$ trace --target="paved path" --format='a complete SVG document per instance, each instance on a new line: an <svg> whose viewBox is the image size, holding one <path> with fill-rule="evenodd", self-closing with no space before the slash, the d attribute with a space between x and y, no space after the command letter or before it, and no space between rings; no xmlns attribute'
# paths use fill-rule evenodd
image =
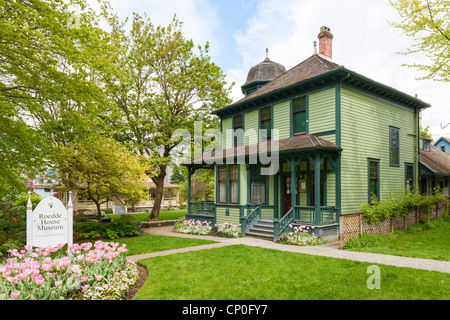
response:
<svg viewBox="0 0 450 320"><path fill-rule="evenodd" d="M240 244L284 251L314 255L365 262L412 268L450 273L450 261L443 261L427 259L404 257L381 254L360 252L344 250L339 249L338 244L306 247L290 245L282 245L271 241L250 237L235 238L231 239L218 237L191 235L182 234L171 232L172 227L148 228L143 232L157 235L213 240L219 242L217 243L190 247L130 256L135 262L142 259L190 251L209 249L232 245L236 245Z"/></svg>

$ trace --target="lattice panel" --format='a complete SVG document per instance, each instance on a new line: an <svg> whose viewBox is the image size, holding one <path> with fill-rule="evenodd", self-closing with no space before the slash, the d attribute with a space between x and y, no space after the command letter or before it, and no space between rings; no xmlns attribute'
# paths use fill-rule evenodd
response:
<svg viewBox="0 0 450 320"><path fill-rule="evenodd" d="M324 240L325 241L335 240L338 239L339 235L339 228L337 227L334 227L330 228L325 228L321 230L321 233L320 238Z"/></svg>
<svg viewBox="0 0 450 320"><path fill-rule="evenodd" d="M344 243L345 244L351 237L356 238L359 236L361 225L361 214L354 214L352 215L347 215L341 216L341 220L340 222L342 225L341 234L341 238Z"/></svg>

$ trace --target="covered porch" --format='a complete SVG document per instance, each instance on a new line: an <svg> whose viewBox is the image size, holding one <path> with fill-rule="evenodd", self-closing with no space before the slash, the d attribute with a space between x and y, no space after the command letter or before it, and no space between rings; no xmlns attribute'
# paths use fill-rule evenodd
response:
<svg viewBox="0 0 450 320"><path fill-rule="evenodd" d="M238 163L236 153L232 161L223 161L218 163L186 164L188 168L188 212L185 219L209 221L213 224L227 222L241 225L242 235L253 235L271 238L275 241L284 233L291 229L290 225L305 225L314 226L315 234L322 235L330 233L338 235L340 199L339 177L340 147L318 137L306 135L292 138L279 140L279 146L278 157L273 157L272 161L277 161L278 170L265 175L261 174L261 168L269 168L269 165L262 165L259 161L255 163L251 161L251 156L254 149L250 146L245 146L245 163ZM191 176L197 168L208 168L215 171L216 181L215 199L211 202L192 202L190 198Z"/></svg>

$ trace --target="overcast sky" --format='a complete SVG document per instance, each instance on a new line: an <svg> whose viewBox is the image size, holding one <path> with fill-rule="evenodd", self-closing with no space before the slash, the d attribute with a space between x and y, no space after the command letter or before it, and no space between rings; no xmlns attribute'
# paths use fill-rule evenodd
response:
<svg viewBox="0 0 450 320"><path fill-rule="evenodd" d="M175 15L183 24L183 34L198 44L210 43L210 55L213 61L222 68L229 82L235 82L232 99L237 102L242 96L240 86L245 82L249 69L264 59L268 47L270 60L283 64L288 70L313 54L313 41L316 41L321 26L329 27L334 36L333 43L333 61L367 77L397 89L413 96L417 94L419 98L433 106L422 113L422 124L429 127L435 141L441 136L450 137L450 124L444 129L440 128L450 122L450 84L429 80L415 80L420 74L416 69L403 67L401 63L426 62L424 55L399 55L412 45L413 40L401 34L400 30L394 29L388 22L399 20L396 11L389 5L387 0L347 0L343 1L329 0L142 0L110 0L111 5L121 18L131 17L133 12L148 15L155 25L167 26Z"/></svg>

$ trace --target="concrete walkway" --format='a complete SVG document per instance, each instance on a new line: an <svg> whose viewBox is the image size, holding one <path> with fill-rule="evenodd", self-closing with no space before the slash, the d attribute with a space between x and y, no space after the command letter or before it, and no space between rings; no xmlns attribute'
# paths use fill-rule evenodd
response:
<svg viewBox="0 0 450 320"><path fill-rule="evenodd" d="M404 257L380 254L341 250L337 244L306 247L290 245L283 245L270 241L252 237L232 238L233 239L207 236L181 234L172 232L172 226L166 227L144 229L144 233L167 236L213 240L219 242L217 243L190 247L130 256L134 261L159 256L167 255L184 252L209 249L232 245L238 245L240 244L270 249L328 257L378 264L390 265L400 267L404 267L450 273L450 261L443 261L427 259Z"/></svg>

